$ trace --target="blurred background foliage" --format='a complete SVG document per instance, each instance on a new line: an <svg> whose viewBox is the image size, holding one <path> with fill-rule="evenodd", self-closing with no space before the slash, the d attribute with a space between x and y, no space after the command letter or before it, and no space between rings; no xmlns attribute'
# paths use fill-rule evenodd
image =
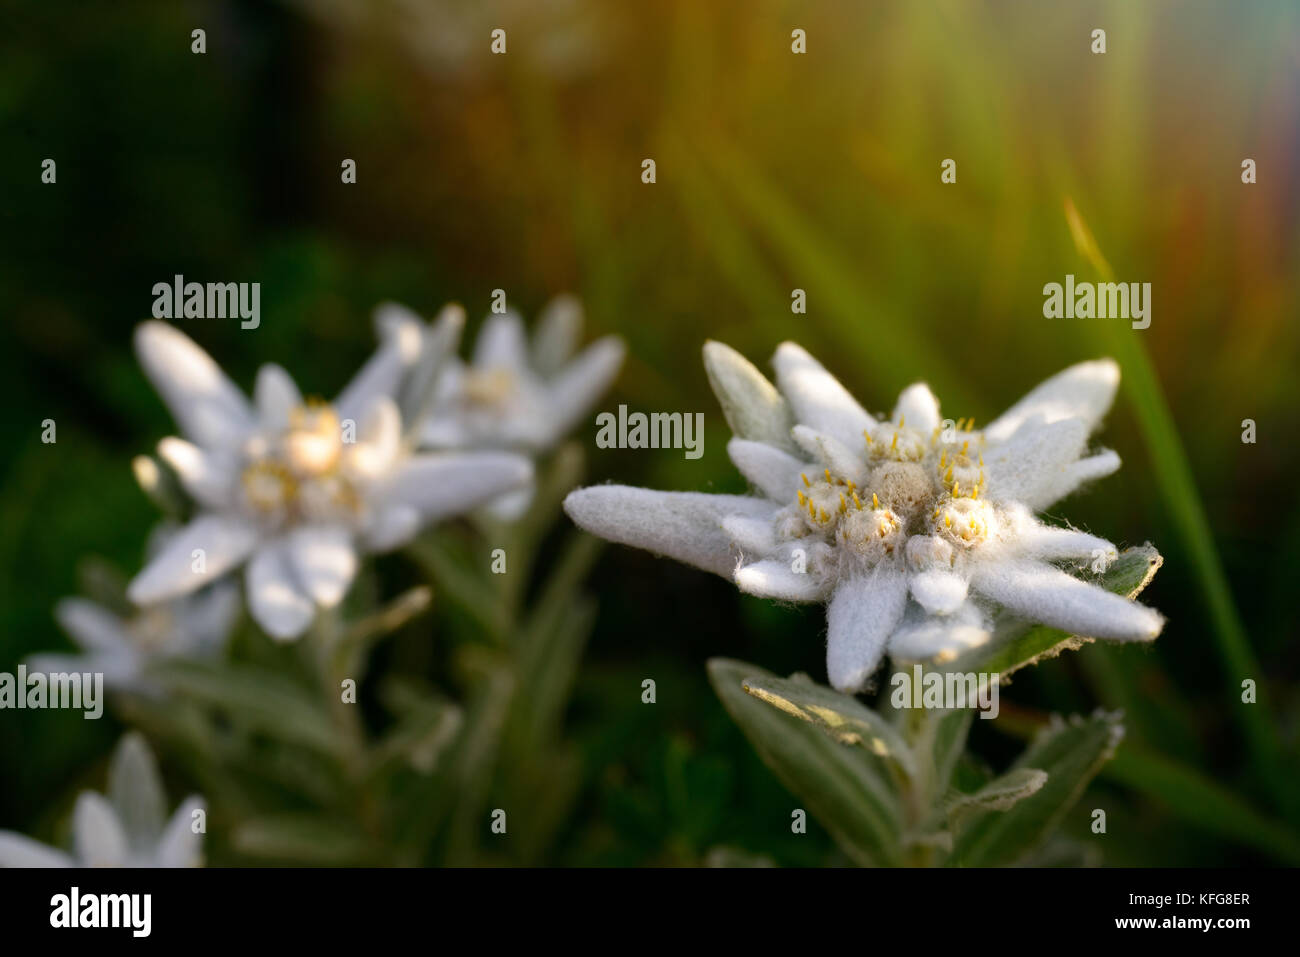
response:
<svg viewBox="0 0 1300 957"><path fill-rule="evenodd" d="M246 388L261 362L283 362L308 391L331 395L372 348L371 307L390 298L429 314L455 299L478 321L497 286L529 317L556 291L581 295L591 331L625 337L630 361L602 407L706 413L706 455L594 449L594 425L579 431L591 478L673 489L741 491L698 354L705 338L722 339L762 365L786 337L815 353L872 409L885 409L907 381L927 378L952 414L986 420L1044 377L1081 358L1117 354L1127 384L1100 440L1123 456L1122 471L1069 503L1070 521L1124 545L1154 540L1167 560L1144 598L1171 619L1155 648L1090 647L1021 674L1003 694L1004 720L975 723L972 745L992 766L1005 766L1044 712L1125 707L1128 738L1066 827L1109 865L1296 863L1300 858L1300 651L1292 602L1300 563L1298 363L1300 323L1300 8L1288 0L1035 3L917 0L877 3L667 0L663 3L349 0L107 3L6 3L0 61L4 409L0 422L0 671L36 650L68 646L49 614L89 553L134 571L155 512L134 484L128 463L172 428L130 353L131 328L149 313L155 281L260 281L263 324L253 332L222 320L181 323ZM580 763L574 808L540 859L557 864L844 863L815 820L805 837L790 834L792 799L761 764L710 690L703 661L720 654L824 679L823 614L743 598L728 583L630 549L604 549L588 582L598 615L564 722ZM51 837L77 789L99 785L120 726L66 712L0 714L0 826ZM1119 279L1153 284L1152 326L1138 333L1117 322L1042 318L1043 284L1096 275L1066 222L1070 201ZM454 609L435 596L435 612L374 663L437 673L437 657L396 652L455 634ZM409 562L381 562L379 591L392 597L416 577ZM183 756L162 753L173 796L190 784ZM1109 835L1088 833L1090 808L1108 810ZM492 28L507 29L508 54L488 55ZM808 290L808 315L790 314L792 288ZM790 54L790 30L807 30L808 54ZM57 186L39 183L43 158L57 160ZM940 185L939 163L957 160L957 185ZM1240 703L1242 679L1258 682L1259 704ZM358 184L340 184L342 159L356 159ZM1258 185L1241 184L1243 158L1258 162ZM190 53L192 29L207 30L207 55ZM208 844L213 863L231 860L219 833ZM658 704L641 704L642 679L656 679ZM57 420L57 445L39 442L44 418ZM1107 53L1089 52L1092 29L1107 30ZM1242 419L1258 422L1258 444L1241 443ZM640 181L645 157L657 161L658 183Z"/></svg>

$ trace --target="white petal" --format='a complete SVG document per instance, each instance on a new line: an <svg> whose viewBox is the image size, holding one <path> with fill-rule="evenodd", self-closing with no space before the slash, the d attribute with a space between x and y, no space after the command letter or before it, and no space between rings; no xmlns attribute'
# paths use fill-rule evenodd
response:
<svg viewBox="0 0 1300 957"><path fill-rule="evenodd" d="M39 653L31 655L24 659L28 673L57 674L80 673L103 674L105 687L125 687L131 685L140 674L140 653L134 649L124 648L114 652L93 652L82 655L75 655L51 653Z"/></svg>
<svg viewBox="0 0 1300 957"><path fill-rule="evenodd" d="M485 451L432 453L412 456L403 462L387 487L385 496L389 504L405 504L417 508L428 522L468 512L504 494L527 486L534 476L530 459L510 453Z"/></svg>
<svg viewBox="0 0 1300 957"><path fill-rule="evenodd" d="M196 502L210 508L219 508L232 502L232 485L234 478L230 458L222 453L211 452L187 441L174 437L167 437L160 441L158 447L159 455L177 475L183 487Z"/></svg>
<svg viewBox="0 0 1300 957"><path fill-rule="evenodd" d="M909 581L909 587L914 598L926 611L936 615L948 615L958 610L966 600L967 592L967 583L964 577L952 571L935 568L913 574Z"/></svg>
<svg viewBox="0 0 1300 957"><path fill-rule="evenodd" d="M68 598L60 601L55 608L55 618L80 647L87 650L113 652L132 646L132 641L120 619L103 607L86 599Z"/></svg>
<svg viewBox="0 0 1300 957"><path fill-rule="evenodd" d="M423 428L420 432L420 446L433 449L452 449L465 448L474 445L474 435L463 420L457 416L444 414L434 416L427 419Z"/></svg>
<svg viewBox="0 0 1300 957"><path fill-rule="evenodd" d="M951 660L966 651L984 644L992 637L989 624L973 603L968 601L955 614L922 616L917 621L903 624L889 640L889 652L894 659L902 661Z"/></svg>
<svg viewBox="0 0 1300 957"><path fill-rule="evenodd" d="M1006 442L988 449L984 454L987 472L987 496L994 501L1013 501L1022 503L1035 511L1041 510L1063 480L1068 466L1076 461L1086 446L1088 428L1080 419L1065 419L1050 424L1028 423Z"/></svg>
<svg viewBox="0 0 1300 957"><path fill-rule="evenodd" d="M277 364L266 364L259 369L254 388L254 400L261 428L278 432L288 427L291 413L304 404L302 395L289 373Z"/></svg>
<svg viewBox="0 0 1300 957"><path fill-rule="evenodd" d="M338 396L334 403L335 410L341 420L350 419L358 421L373 399L379 396L395 397L404 373L415 365L420 356L424 341L424 325L409 310L386 303L375 315L375 325L382 344Z"/></svg>
<svg viewBox="0 0 1300 957"><path fill-rule="evenodd" d="M972 587L1022 617L1058 628L1077 636L1116 640L1147 641L1154 639L1163 628L1163 618L1154 610L1076 578L1052 566L1031 559L999 562L980 563L972 569Z"/></svg>
<svg viewBox="0 0 1300 957"><path fill-rule="evenodd" d="M608 388L620 369L625 356L625 347L619 338L611 336L600 339L591 345L565 367L549 386L552 414L554 418L550 436L552 442L566 434L581 420Z"/></svg>
<svg viewBox="0 0 1300 957"><path fill-rule="evenodd" d="M192 636L191 650L199 654L217 650L225 643L239 611L240 599L238 588L233 580L225 579L187 597L176 613L188 635Z"/></svg>
<svg viewBox="0 0 1300 957"><path fill-rule="evenodd" d="M926 383L916 383L907 387L900 395L892 417L894 422L898 423L901 417L904 421L905 426L928 436L941 423L938 399Z"/></svg>
<svg viewBox="0 0 1300 957"><path fill-rule="evenodd" d="M773 360L779 388L793 407L797 421L833 436L852 449L863 440L863 431L874 427L876 422L826 369L799 346L790 341L779 345Z"/></svg>
<svg viewBox="0 0 1300 957"><path fill-rule="evenodd" d="M177 329L158 321L148 321L136 329L135 346L142 367L185 435L201 445L211 448L229 447L238 442L254 425L253 411L243 395L204 350Z"/></svg>
<svg viewBox="0 0 1300 957"><path fill-rule="evenodd" d="M587 487L570 493L564 502L564 510L579 527L607 540L647 550L731 578L735 563L730 538L721 526L725 516L734 515L757 517L773 515L774 506L764 500L747 496L717 495L687 492L666 492L615 485Z"/></svg>
<svg viewBox="0 0 1300 957"><path fill-rule="evenodd" d="M117 818L122 824L128 843L132 850L138 852L151 846L158 838L164 825L165 797L157 766L152 753L140 734L133 732L124 736L114 754L109 771L109 796Z"/></svg>
<svg viewBox="0 0 1300 957"><path fill-rule="evenodd" d="M709 340L703 344L702 356L709 383L735 436L794 451L790 436L793 419L789 403L758 369L737 351L722 343Z"/></svg>
<svg viewBox="0 0 1300 957"><path fill-rule="evenodd" d="M735 582L742 591L760 597L786 601L817 601L825 597L826 583L820 576L794 570L791 563L775 559L766 559L740 567L735 571Z"/></svg>
<svg viewBox="0 0 1300 957"><path fill-rule="evenodd" d="M792 437L801 448L825 467L829 469L834 477L852 482L858 485L865 485L870 472L862 459L847 446L827 433L821 432L804 425L796 425L792 431Z"/></svg>
<svg viewBox="0 0 1300 957"><path fill-rule="evenodd" d="M72 858L67 854L22 835L9 831L0 831L0 868L50 868L75 866Z"/></svg>
<svg viewBox="0 0 1300 957"><path fill-rule="evenodd" d="M773 523L770 519L754 518L735 515L722 518L722 527L743 552L766 556L775 551L777 547Z"/></svg>
<svg viewBox="0 0 1300 957"><path fill-rule="evenodd" d="M528 369L528 352L522 320L515 312L511 311L504 314L489 316L480 331L474 346L472 364L479 370L500 369L516 373Z"/></svg>
<svg viewBox="0 0 1300 957"><path fill-rule="evenodd" d="M192 795L180 805L168 823L156 847L154 864L161 868L181 868L198 867L202 862L202 849L203 833L193 831L194 812L207 809L203 799Z"/></svg>
<svg viewBox="0 0 1300 957"><path fill-rule="evenodd" d="M424 522L419 510L412 506L399 504L385 506L377 511L363 536L363 541L366 551L374 553L389 551L407 543L418 533Z"/></svg>
<svg viewBox="0 0 1300 957"><path fill-rule="evenodd" d="M402 434L401 414L395 401L387 396L375 396L363 412L357 429L356 442L348 456L348 466L368 479L374 480L388 473L398 461L401 452Z"/></svg>
<svg viewBox="0 0 1300 957"><path fill-rule="evenodd" d="M400 405L404 427L418 436L430 416L436 410L440 394L439 389L449 364L456 361L454 356L463 330L465 316L463 308L454 303L443 307L430 327L421 328L422 342L416 359L409 371L402 388ZM404 316L410 313L401 307L390 306Z"/></svg>
<svg viewBox="0 0 1300 957"><path fill-rule="evenodd" d="M902 618L907 599L907 577L900 567L892 563L881 563L865 575L842 580L836 588L827 610L828 628L827 666L829 681L837 691L852 693L861 689L878 667L887 640Z"/></svg>
<svg viewBox="0 0 1300 957"><path fill-rule="evenodd" d="M485 507L486 512L499 522L510 523L520 520L525 514L533 501L535 491L531 486L505 494L490 502Z"/></svg>
<svg viewBox="0 0 1300 957"><path fill-rule="evenodd" d="M83 792L78 798L75 806L73 827L75 852L78 862L84 867L120 867L126 863L129 851L125 832L112 807L104 797L93 792Z"/></svg>
<svg viewBox="0 0 1300 957"><path fill-rule="evenodd" d="M346 593L356 574L358 561L350 532L343 527L317 526L303 526L290 533L286 545L295 577L315 603L326 608L336 606Z"/></svg>
<svg viewBox="0 0 1300 957"><path fill-rule="evenodd" d="M222 515L201 514L170 538L131 583L127 595L134 603L144 605L189 593L218 578L238 565L252 552L259 538L257 530L249 523ZM202 570L195 570L195 550L203 551Z"/></svg>
<svg viewBox="0 0 1300 957"><path fill-rule="evenodd" d="M1105 477L1117 471L1121 464L1119 456L1114 451L1106 450L1066 465L1054 482L1039 494L1039 511L1048 508L1083 485L1094 480Z"/></svg>
<svg viewBox="0 0 1300 957"><path fill-rule="evenodd" d="M727 444L727 451L732 461L745 478L768 498L778 502L786 502L793 498L800 483L800 473L809 469L807 464L783 451L765 443L739 438L732 438Z"/></svg>
<svg viewBox="0 0 1300 957"><path fill-rule="evenodd" d="M548 377L557 374L573 353L580 336L583 323L583 311L581 303L575 296L565 294L554 297L541 311L533 337L533 364L543 376Z"/></svg>
<svg viewBox="0 0 1300 957"><path fill-rule="evenodd" d="M316 613L316 606L295 577L286 542L281 539L266 544L257 551L246 567L245 581L249 610L255 620L274 640L287 641L297 638L309 627Z"/></svg>
<svg viewBox="0 0 1300 957"><path fill-rule="evenodd" d="M1024 423L1037 415L1049 423L1068 418L1078 418L1085 424L1085 433L1091 433L1112 404L1120 377L1119 366L1111 358L1076 364L1041 383L983 430L990 442L1006 440Z"/></svg>
<svg viewBox="0 0 1300 957"><path fill-rule="evenodd" d="M1102 538L1072 529L1049 526L1037 520L1026 509L1018 507L1006 510L1004 514L1009 527L1008 536L1009 541L1020 555L1045 561L1080 559L1101 560L1107 564L1118 556L1118 550L1112 543Z"/></svg>

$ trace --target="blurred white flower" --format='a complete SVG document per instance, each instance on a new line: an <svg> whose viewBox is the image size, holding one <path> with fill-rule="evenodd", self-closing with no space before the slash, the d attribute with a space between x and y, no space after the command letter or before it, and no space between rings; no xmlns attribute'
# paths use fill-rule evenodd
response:
<svg viewBox="0 0 1300 957"><path fill-rule="evenodd" d="M71 854L13 832L0 830L0 867L196 867L202 864L202 829L195 829L196 811L207 811L202 797L192 796L183 801L169 820L166 815L166 800L153 757L141 735L129 732L120 743L110 764L108 797L87 790L78 797L74 810Z"/></svg>
<svg viewBox="0 0 1300 957"><path fill-rule="evenodd" d="M437 449L513 449L536 455L551 449L577 424L609 386L621 366L625 351L622 341L613 335L601 338L574 357L575 347L582 335L583 317L581 304L572 296L559 296L543 308L531 345L527 340L521 318L513 312L489 316L479 334L470 364L451 357L440 372L430 415L420 433L425 446ZM501 518L517 517L529 501L529 492L519 492L494 503L493 511Z"/></svg>
<svg viewBox="0 0 1300 957"><path fill-rule="evenodd" d="M130 584L128 598L145 606L188 594L245 564L246 595L252 616L274 639L294 639L308 629L318 608L336 606L350 586L358 567L358 554L388 550L407 542L426 524L467 511L532 481L532 463L520 456L496 452L418 454L413 451L395 398L414 375L429 379L428 354L448 339L398 306L379 309L375 320L382 345L333 403L304 399L288 373L276 364L260 368L251 404L201 348L175 328L152 320L137 329L136 348L144 370L171 411L185 437L163 439L157 450L198 506L198 514L167 543Z"/></svg>
<svg viewBox="0 0 1300 957"><path fill-rule="evenodd" d="M170 601L141 608L126 618L101 605L84 598L65 598L54 608L57 621L82 650L81 654L43 653L31 656L26 663L31 670L48 673L65 672L102 672L107 688L154 695L158 691L144 673L150 659L198 659L212 657L221 652L239 610L239 591L231 580L223 580Z"/></svg>
<svg viewBox="0 0 1300 957"><path fill-rule="evenodd" d="M893 414L883 422L865 411L833 376L795 343L782 343L774 358L779 391L739 354L716 342L705 346L706 368L736 434L727 447L732 460L758 492L749 496L669 493L617 486L594 487L571 493L564 506L577 524L605 538L661 553L732 578L747 593L789 601L822 601L828 603L828 673L832 686L847 692L861 689L887 652L901 660L948 659L989 639L992 613L999 609L1082 636L1118 640L1153 640L1164 625L1159 613L1066 573L1056 562L1080 562L1099 571L1118 555L1111 542L1081 532L1044 525L1033 516L1090 480L1117 470L1120 459L1110 450L1088 455L1087 439L1113 400L1120 372L1111 360L1081 363L1044 382L986 428L940 419L939 402L924 383L903 390Z"/></svg>

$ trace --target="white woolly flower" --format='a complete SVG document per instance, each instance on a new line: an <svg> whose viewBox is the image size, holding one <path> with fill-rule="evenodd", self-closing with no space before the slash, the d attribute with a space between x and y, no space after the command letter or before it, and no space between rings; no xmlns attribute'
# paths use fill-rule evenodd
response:
<svg viewBox="0 0 1300 957"><path fill-rule="evenodd" d="M562 296L551 301L542 312L532 344L527 341L522 320L513 312L488 317L479 334L469 364L450 358L440 376L432 412L423 432L424 445L437 448L514 448L536 453L549 449L568 433L606 390L621 365L624 354L623 342L613 335L599 339L574 358L573 353L583 328L582 305L574 297Z"/></svg>
<svg viewBox="0 0 1300 957"><path fill-rule="evenodd" d="M192 796L183 801L169 820L166 815L166 799L152 754L139 734L131 733L122 739L110 764L108 797L87 790L77 798L73 817L71 854L14 832L0 830L0 867L196 867L202 864L202 828L195 825L206 810L202 797Z"/></svg>
<svg viewBox="0 0 1300 957"><path fill-rule="evenodd" d="M54 609L57 621L81 649L81 654L40 653L27 660L28 669L45 673L72 672L102 673L107 688L153 695L157 690L144 673L150 660L210 658L220 653L239 610L239 593L233 582L224 579L200 590L163 603L141 608L124 618L104 606L83 598L63 598Z"/></svg>
<svg viewBox="0 0 1300 957"><path fill-rule="evenodd" d="M440 374L431 412L421 433L424 446L439 449L512 449L536 455L551 449L582 419L615 377L625 356L622 341L611 335L598 340L574 357L573 352L582 332L583 318L581 304L572 296L559 296L543 309L532 344L528 342L521 317L512 312L488 317L478 336L470 364L451 357ZM530 500L526 491L503 499L492 509L502 518L517 517Z"/></svg>
<svg viewBox="0 0 1300 957"><path fill-rule="evenodd" d="M1115 452L1088 453L1088 438L1113 400L1120 372L1110 359L1078 364L1045 381L985 428L941 419L938 400L924 383L905 388L889 418L868 414L832 375L798 345L784 342L774 357L779 392L742 357L718 343L705 347L706 368L737 436L727 445L731 458L758 493L746 496L669 493L615 486L588 488L571 494L564 505L577 524L605 538L658 552L730 577L747 593L789 601L825 601L828 605L828 673L832 685L845 692L862 689L886 652L901 660L947 660L990 639L992 613L999 609L1082 636L1120 640L1153 640L1164 624L1157 612L1068 574L1058 563L1078 563L1099 571L1119 554L1111 542L1079 531L1045 525L1033 516L1085 483L1119 468Z"/></svg>
<svg viewBox="0 0 1300 957"><path fill-rule="evenodd" d="M131 583L127 596L139 605L150 605L190 593L245 564L246 597L253 617L274 639L294 639L307 629L319 608L337 606L355 577L360 553L384 551L408 542L425 524L467 511L532 481L531 462L503 452L415 454L406 435L395 395L437 337L400 307L385 307L376 314L382 345L333 403L304 399L286 370L273 364L259 370L251 404L202 349L173 327L151 320L137 329L136 346L142 366L175 418L185 438L164 438L157 450L198 506L198 514L168 542Z"/></svg>

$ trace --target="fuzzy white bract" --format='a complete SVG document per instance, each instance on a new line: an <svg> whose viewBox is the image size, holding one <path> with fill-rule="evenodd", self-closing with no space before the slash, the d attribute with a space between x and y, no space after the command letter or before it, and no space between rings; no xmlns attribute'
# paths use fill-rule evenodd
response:
<svg viewBox="0 0 1300 957"><path fill-rule="evenodd" d="M194 796L185 799L169 819L166 814L166 799L152 754L141 736L133 732L122 739L110 764L108 797L88 790L77 797L72 824L72 850L71 854L10 831L0 831L0 867L196 867L202 863L202 827L197 825L207 811L202 797Z"/></svg>
<svg viewBox="0 0 1300 957"><path fill-rule="evenodd" d="M295 639L309 627L319 608L337 606L356 575L359 554L389 550L407 542L426 524L467 511L532 482L532 466L526 458L502 452L415 454L395 399L411 372L424 365L431 343L445 341L400 307L385 307L376 314L381 347L332 403L304 398L284 368L268 364L259 370L251 404L204 351L174 327L151 320L137 330L136 345L141 364L175 418L185 438L164 438L157 450L197 505L199 513L168 542L131 583L127 597L145 606L190 593L245 564L247 604L254 618L274 639Z"/></svg>
<svg viewBox="0 0 1300 957"><path fill-rule="evenodd" d="M594 487L571 493L564 506L577 524L612 541L642 547L730 577L747 593L788 601L822 601L828 604L828 674L832 685L843 692L861 690L887 652L899 661L948 660L989 640L998 610L1086 637L1120 640L1152 640L1164 625L1160 614L1069 573L1062 564L1101 570L1119 554L1111 542L1080 531L1046 525L1034 516L1076 489L1119 468L1114 451L1088 452L1088 439L1113 400L1120 371L1109 359L1078 364L1047 380L982 430L965 420L942 420L937 399L924 383L907 387L888 418L870 415L829 372L798 345L784 342L774 356L778 390L738 353L716 342L705 346L706 369L736 435L727 446L731 459L756 490L749 496L670 493L616 486Z"/></svg>

